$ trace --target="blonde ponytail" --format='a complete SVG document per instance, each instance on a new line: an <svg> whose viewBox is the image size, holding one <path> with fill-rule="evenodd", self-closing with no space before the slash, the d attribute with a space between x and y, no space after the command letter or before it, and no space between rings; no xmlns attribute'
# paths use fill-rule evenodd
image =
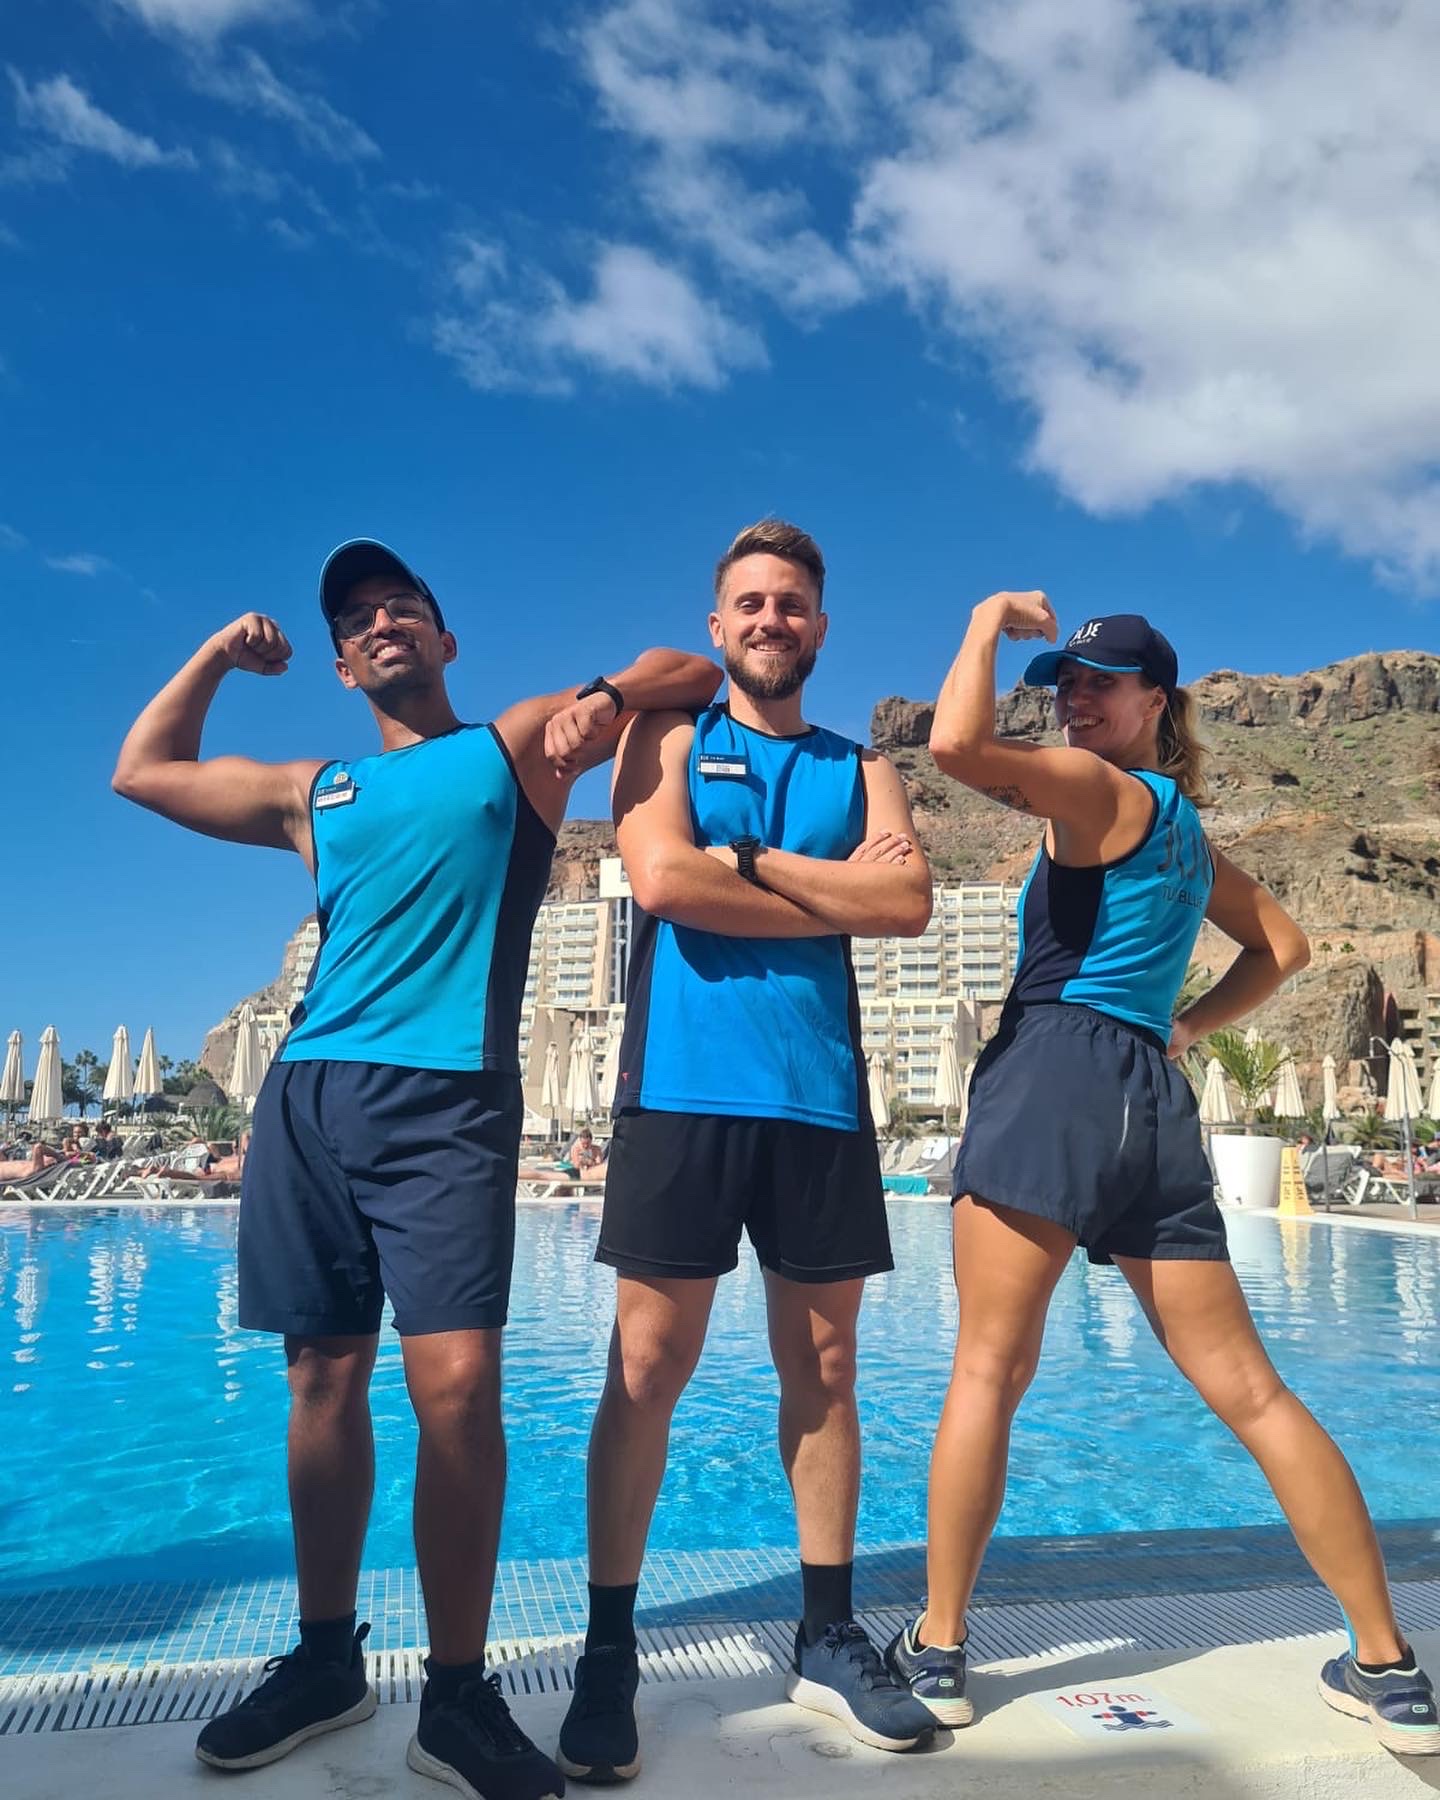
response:
<svg viewBox="0 0 1440 1800"><path fill-rule="evenodd" d="M1199 809L1212 805L1204 768L1209 751L1196 730L1196 709L1189 690L1178 686L1170 696L1166 707L1160 718L1157 737L1157 756L1160 772L1175 780L1182 794Z"/></svg>

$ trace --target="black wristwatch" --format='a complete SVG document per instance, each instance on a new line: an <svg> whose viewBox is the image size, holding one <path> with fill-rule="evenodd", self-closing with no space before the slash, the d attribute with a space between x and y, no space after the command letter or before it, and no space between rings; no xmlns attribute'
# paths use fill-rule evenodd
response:
<svg viewBox="0 0 1440 1800"><path fill-rule="evenodd" d="M736 856L737 871L743 879L757 886L761 885L756 870L755 861L756 853L763 847L760 839L754 836L743 836L731 841L729 847Z"/></svg>
<svg viewBox="0 0 1440 1800"><path fill-rule="evenodd" d="M578 701L602 692L610 698L615 708L615 716L618 717L627 709L622 692L602 675L595 678L580 689L575 696Z"/></svg>

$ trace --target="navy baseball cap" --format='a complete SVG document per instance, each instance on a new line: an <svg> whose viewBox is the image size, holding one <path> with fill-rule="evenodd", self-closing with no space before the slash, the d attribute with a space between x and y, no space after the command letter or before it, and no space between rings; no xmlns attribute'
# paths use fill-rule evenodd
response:
<svg viewBox="0 0 1440 1800"><path fill-rule="evenodd" d="M1056 686L1059 667L1065 659L1108 671L1140 673L1172 695L1178 684L1178 661L1171 643L1141 615L1121 614L1092 619L1080 626L1061 647L1048 650L1033 658L1024 671L1025 685Z"/></svg>
<svg viewBox="0 0 1440 1800"><path fill-rule="evenodd" d="M376 540L361 538L342 543L327 557L320 576L319 597L323 612L333 631L334 621L350 590L357 583L374 576L397 577L425 599L434 611L437 627L443 632L445 625L441 609L428 585L394 552Z"/></svg>

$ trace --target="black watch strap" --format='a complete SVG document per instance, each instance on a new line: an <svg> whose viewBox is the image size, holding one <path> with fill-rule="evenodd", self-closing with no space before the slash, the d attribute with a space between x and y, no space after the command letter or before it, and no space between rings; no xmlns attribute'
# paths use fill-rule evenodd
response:
<svg viewBox="0 0 1440 1800"><path fill-rule="evenodd" d="M743 879L755 885L760 886L755 864L756 853L761 847L760 840L753 836L745 836L733 840L729 846L736 856L737 871Z"/></svg>
<svg viewBox="0 0 1440 1800"><path fill-rule="evenodd" d="M608 696L614 705L616 718L627 709L623 693L602 675L595 678L580 689L575 697L578 701L598 693L602 693Z"/></svg>

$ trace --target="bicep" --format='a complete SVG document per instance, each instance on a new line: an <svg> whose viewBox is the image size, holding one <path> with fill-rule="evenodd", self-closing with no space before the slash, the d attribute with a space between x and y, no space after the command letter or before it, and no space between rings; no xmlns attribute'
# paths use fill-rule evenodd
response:
<svg viewBox="0 0 1440 1800"><path fill-rule="evenodd" d="M1136 785L1132 778L1089 751L992 739L953 773L980 794L1014 810L1101 832L1119 822L1120 813ZM1135 795L1137 807L1143 803L1148 818L1151 802Z"/></svg>
<svg viewBox="0 0 1440 1800"><path fill-rule="evenodd" d="M639 714L626 728L617 757L612 792L612 809L619 848L627 862L666 843L694 845L687 772L695 725L687 715L672 713Z"/></svg>
<svg viewBox="0 0 1440 1800"><path fill-rule="evenodd" d="M867 750L861 753L860 764L865 803L865 835L869 837L884 831L913 837L914 826L908 795L898 772L888 758L876 752Z"/></svg>
<svg viewBox="0 0 1440 1800"><path fill-rule="evenodd" d="M164 763L147 770L143 787L133 795L141 804L190 829L219 839L285 849L300 849L299 828L308 807L310 785L324 763L269 764L238 756L222 756L195 762Z"/></svg>
<svg viewBox="0 0 1440 1800"><path fill-rule="evenodd" d="M861 753L861 772L865 798L865 835L868 839L882 832L907 837L914 846L913 861L928 877L928 863L918 843L908 793L899 772L887 757L868 750Z"/></svg>

